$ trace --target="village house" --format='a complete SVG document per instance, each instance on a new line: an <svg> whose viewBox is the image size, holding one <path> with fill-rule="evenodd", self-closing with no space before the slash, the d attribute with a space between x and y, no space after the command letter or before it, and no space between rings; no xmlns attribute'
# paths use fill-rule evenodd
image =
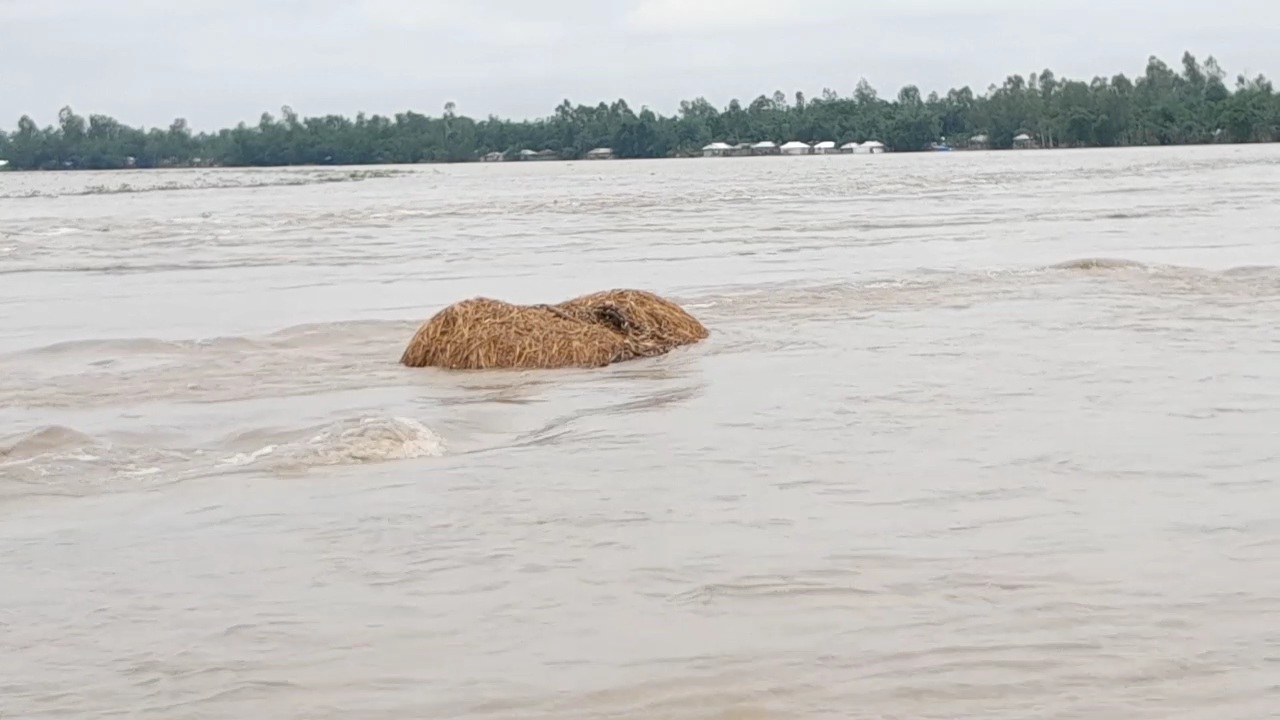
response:
<svg viewBox="0 0 1280 720"><path fill-rule="evenodd" d="M767 140L763 140L751 145L751 152L755 155L776 155L780 152L779 148L774 142Z"/></svg>
<svg viewBox="0 0 1280 720"><path fill-rule="evenodd" d="M799 141L790 141L781 146L780 151L782 155L808 155L812 153L812 148L809 144Z"/></svg>

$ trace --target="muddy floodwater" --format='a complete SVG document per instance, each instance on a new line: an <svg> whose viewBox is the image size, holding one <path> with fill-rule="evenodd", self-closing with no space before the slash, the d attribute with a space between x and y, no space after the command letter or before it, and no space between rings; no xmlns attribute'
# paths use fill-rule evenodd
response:
<svg viewBox="0 0 1280 720"><path fill-rule="evenodd" d="M181 720L922 719L1255 720L1280 711L1280 145L1186 148L392 167L0 174L0 718ZM395 363L417 324L449 302L476 295L545 303L608 287L647 287L680 301L712 330L710 339L666 356L590 371L448 373Z"/></svg>

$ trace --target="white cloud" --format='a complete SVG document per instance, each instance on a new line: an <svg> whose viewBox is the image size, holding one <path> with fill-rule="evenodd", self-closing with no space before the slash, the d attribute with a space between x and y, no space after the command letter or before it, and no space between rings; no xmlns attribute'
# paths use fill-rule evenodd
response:
<svg viewBox="0 0 1280 720"><path fill-rule="evenodd" d="M817 93L825 86L848 94L863 75L886 97L908 82L928 91L968 85L979 91L1011 74L1050 68L1060 75L1139 74L1152 52L1176 66L1183 51L1217 56L1227 71L1280 75L1280 48L1269 29L1280 26L1280 4L1265 0L1221 0L1217 7L1190 0L1169 0L1155 13L1147 5L1100 0L901 0L874 2L851 0L261 0L59 0L0 0L0 123L10 128L24 112L47 124L65 103L82 113L105 112L133 124L162 125L182 115L196 128L210 129L247 121L287 103L303 114L372 112L387 113L408 109L437 113L449 99L471 115L536 116L549 114L563 97L588 104L620 98L670 113L681 100L701 95L718 104L775 91Z"/></svg>
<svg viewBox="0 0 1280 720"><path fill-rule="evenodd" d="M752 28L771 26L786 22L793 13L787 3L770 0L643 0L626 15L628 28L636 31L661 33Z"/></svg>

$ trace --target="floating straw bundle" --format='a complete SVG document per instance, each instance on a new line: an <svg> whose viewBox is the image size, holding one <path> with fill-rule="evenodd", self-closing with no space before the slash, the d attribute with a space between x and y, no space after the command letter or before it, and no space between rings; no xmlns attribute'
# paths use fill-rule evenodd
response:
<svg viewBox="0 0 1280 720"><path fill-rule="evenodd" d="M679 346L694 343L709 336L707 328L675 303L643 290L617 289L588 294L554 305L519 305L482 297L464 300L444 308L420 326L399 361L409 367L435 366L452 369L537 369L573 367L601 367L616 362L664 354Z"/></svg>

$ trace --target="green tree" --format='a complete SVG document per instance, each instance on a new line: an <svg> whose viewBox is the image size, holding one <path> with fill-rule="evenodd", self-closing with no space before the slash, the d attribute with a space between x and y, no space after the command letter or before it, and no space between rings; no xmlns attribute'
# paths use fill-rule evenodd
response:
<svg viewBox="0 0 1280 720"><path fill-rule="evenodd" d="M693 155L709 142L752 143L760 140L851 141L881 140L897 152L923 151L941 137L962 147L973 136L985 135L995 148L1009 148L1018 133L1028 133L1046 148L1232 142L1272 142L1280 140L1280 100L1266 76L1240 77L1229 87L1226 74L1212 55L1202 63L1191 52L1184 52L1176 69L1157 57L1149 57L1141 75L1070 79L1045 69L1026 75L1012 74L980 96L968 87L923 96L919 87L908 85L886 100L863 78L846 97L827 87L816 97L777 90L759 95L746 104L734 98L722 110L701 97L682 102L675 114L666 117L643 107L638 113L623 99L589 105L563 100L547 117L519 122L491 116L478 120L459 113L454 102L446 102L438 118L407 110L392 117L374 115L302 117L289 106L261 115L256 122L210 132L194 132L182 117L161 128L133 128L105 115L80 116L67 106L59 111L56 124L41 128L27 115L22 116L13 132L0 132L0 155L13 169L142 168L191 165L262 166L475 161L492 152L550 151L563 158L579 158L595 147L609 146L624 159Z"/></svg>

